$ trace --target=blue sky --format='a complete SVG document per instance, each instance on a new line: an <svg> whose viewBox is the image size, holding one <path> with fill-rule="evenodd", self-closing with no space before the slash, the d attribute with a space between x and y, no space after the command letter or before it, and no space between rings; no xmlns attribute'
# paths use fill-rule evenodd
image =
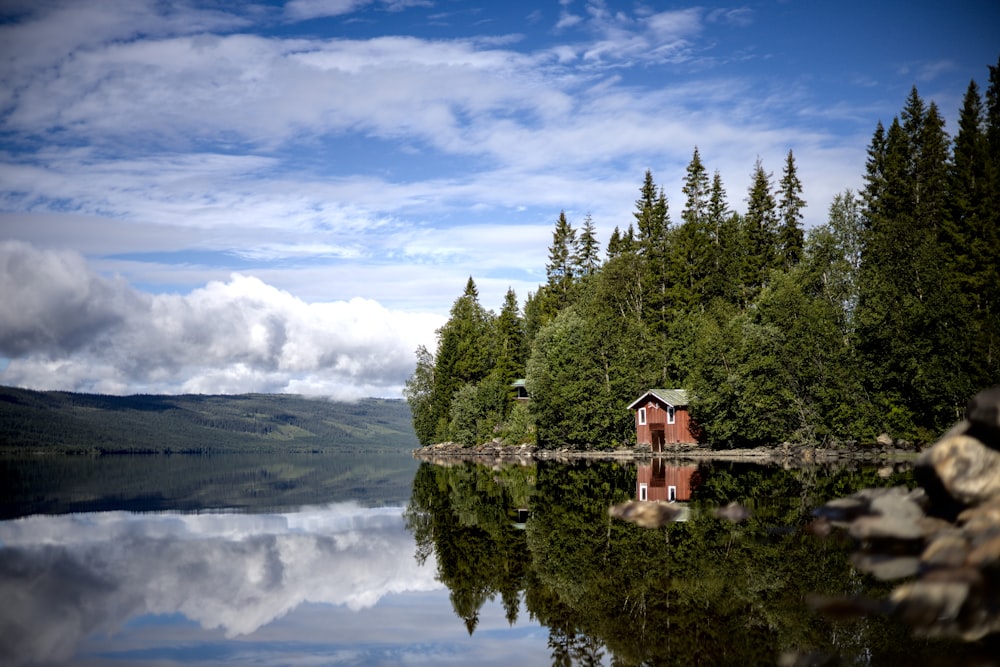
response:
<svg viewBox="0 0 1000 667"><path fill-rule="evenodd" d="M398 396L418 344L434 345L434 332L472 274L486 307L498 309L509 286L523 299L542 282L552 227L562 209L576 227L591 213L603 246L615 225L627 226L646 168L665 189L675 221L681 208L680 181L696 145L709 171L719 170L733 208L741 212L755 159L778 178L786 152L793 149L804 189L806 225L822 224L834 194L861 185L866 146L878 121L896 116L912 86L939 106L951 129L970 79L984 87L1000 52L1000 5L980 2L763 2L698 4L573 1L487 3L456 0L295 0L261 3L82 0L8 0L0 6L0 346L0 384L112 393L277 391L334 396Z"/></svg>

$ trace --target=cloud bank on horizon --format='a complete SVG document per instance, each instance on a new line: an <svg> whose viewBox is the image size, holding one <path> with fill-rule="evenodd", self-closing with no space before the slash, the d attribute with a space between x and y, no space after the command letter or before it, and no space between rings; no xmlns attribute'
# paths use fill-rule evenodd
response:
<svg viewBox="0 0 1000 667"><path fill-rule="evenodd" d="M665 187L676 220L684 169L696 144L709 170L720 170L734 209L741 210L755 159L779 173L786 151L793 149L805 190L807 225L822 223L832 195L861 184L866 147L877 120L891 121L913 84L953 123L970 78L982 82L1000 52L1000 7L972 1L916 7L909 3L708 2L688 7L592 0L487 4L433 0L297 0L228 5L196 0L24 0L5 3L0 11L0 354L0 384L108 393L273 391L351 397L397 395L412 369L416 344L428 345L471 274L487 307L498 308L509 286L523 299L542 282L551 229L562 208L576 225L590 212L602 238L629 221L645 168Z"/></svg>
<svg viewBox="0 0 1000 667"><path fill-rule="evenodd" d="M363 508L349 502L302 509L292 514L135 514L124 512L83 513L57 516L38 515L0 523L0 539L5 547L0 567L0 589L7 599L21 602L0 609L0 656L6 665L69 664L88 636L123 633L123 626L149 615L182 615L206 629L220 628L228 638L252 634L307 602L343 606L355 612L374 606L385 596L439 590L444 586L437 580L433 553L425 563L414 559L415 542L405 525L401 508ZM349 644L348 634L339 643Z"/></svg>

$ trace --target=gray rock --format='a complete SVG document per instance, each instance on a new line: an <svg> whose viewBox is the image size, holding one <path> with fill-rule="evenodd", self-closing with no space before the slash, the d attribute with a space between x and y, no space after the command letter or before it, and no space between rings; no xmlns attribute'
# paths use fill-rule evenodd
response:
<svg viewBox="0 0 1000 667"><path fill-rule="evenodd" d="M852 558L852 564L859 570L872 575L881 580L893 580L913 576L920 570L920 559L915 556L895 556L865 553L857 553Z"/></svg>
<svg viewBox="0 0 1000 667"><path fill-rule="evenodd" d="M925 469L933 475L952 498L966 505L973 505L985 502L996 496L1000 496L1000 452L986 446L979 440L969 435L959 434L944 437L918 458L917 467Z"/></svg>
<svg viewBox="0 0 1000 667"><path fill-rule="evenodd" d="M609 508L609 515L635 524L645 528L657 528L683 518L688 510L685 506L674 503L668 503L660 501L628 501Z"/></svg>

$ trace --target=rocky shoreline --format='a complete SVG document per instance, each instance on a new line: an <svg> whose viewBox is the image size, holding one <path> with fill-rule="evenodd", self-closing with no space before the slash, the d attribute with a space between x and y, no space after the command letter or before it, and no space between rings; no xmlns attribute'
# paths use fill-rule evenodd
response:
<svg viewBox="0 0 1000 667"><path fill-rule="evenodd" d="M450 442L426 446L413 451L413 456L419 460L444 465L468 461L527 463L537 460L571 461L576 460L647 460L653 458L695 460L722 460L788 464L799 463L821 463L843 461L895 461L915 459L919 452L915 449L889 442L881 442L875 447L840 449L785 445L769 448L762 447L743 449L715 449L707 445L689 444L668 445L663 452L652 453L648 446L605 450L545 449L530 445L506 445L495 441L470 447Z"/></svg>
<svg viewBox="0 0 1000 667"><path fill-rule="evenodd" d="M834 529L845 531L856 543L855 568L882 580L902 580L885 601L855 597L811 599L814 608L834 616L882 614L897 617L923 637L951 637L973 642L1000 633L1000 387L994 387L971 398L964 418L931 447L922 453L915 463L916 488L865 489L847 497L831 501L816 510L815 533L823 535Z"/></svg>

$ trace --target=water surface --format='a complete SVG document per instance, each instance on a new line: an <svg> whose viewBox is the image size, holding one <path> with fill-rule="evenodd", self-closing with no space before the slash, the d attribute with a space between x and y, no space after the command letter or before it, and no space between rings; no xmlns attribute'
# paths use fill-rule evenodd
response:
<svg viewBox="0 0 1000 667"><path fill-rule="evenodd" d="M885 595L892 586L858 573L850 564L851 543L836 536L821 540L807 531L814 507L828 499L870 486L913 484L907 465L786 468L727 463L544 462L530 466L417 465L408 455L342 458L326 455L228 457L125 457L3 461L5 519L0 528L0 663L19 665L213 665L238 663L370 665L425 664L532 665L772 664L788 659L827 664L957 664L983 648L916 640L902 627L880 617L842 622L819 617L804 603L808 593ZM650 531L608 517L608 506L626 500L661 495L687 507L686 521ZM737 525L714 516L711 510L734 500L751 509L751 518Z"/></svg>

